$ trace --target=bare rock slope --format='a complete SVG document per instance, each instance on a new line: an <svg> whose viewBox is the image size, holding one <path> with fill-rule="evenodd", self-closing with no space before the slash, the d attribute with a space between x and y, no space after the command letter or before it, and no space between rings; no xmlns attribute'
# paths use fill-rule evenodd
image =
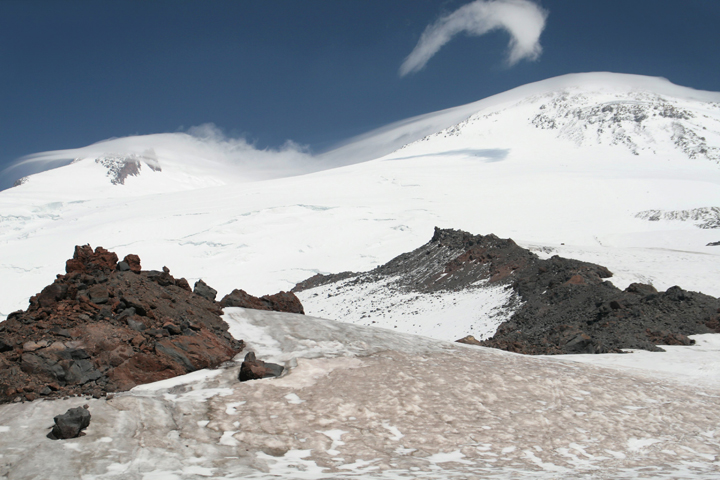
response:
<svg viewBox="0 0 720 480"><path fill-rule="evenodd" d="M75 247L74 257L66 262L66 273L31 298L29 309L12 313L0 326L0 403L47 397L78 395L101 396L108 392L127 390L135 386L184 374L203 368L215 367L231 359L244 348L244 343L229 335L227 324L220 318L222 305L214 300L215 291L199 280L194 292L184 278L175 279L166 267L161 271L142 271L137 255L129 255L119 262L116 254L99 247L94 250L87 245ZM237 306L281 310L282 306L296 313L303 308L294 295L282 292L276 295L285 300L283 305L246 295L244 303L236 301Z"/></svg>

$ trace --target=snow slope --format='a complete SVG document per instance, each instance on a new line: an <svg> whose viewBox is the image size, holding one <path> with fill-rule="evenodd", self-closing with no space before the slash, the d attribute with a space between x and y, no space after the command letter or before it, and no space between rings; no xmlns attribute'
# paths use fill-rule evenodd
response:
<svg viewBox="0 0 720 480"><path fill-rule="evenodd" d="M283 377L240 383L235 380L239 367L199 372L139 387L108 400L76 399L0 405L0 478L111 479L287 478L298 479L373 478L378 479L533 478L710 478L718 475L720 447L717 436L719 385L693 376L694 388L680 381L661 378L648 370L630 372L558 359L532 357L302 316L231 308L224 315L234 335L240 334L260 358L285 363L290 369ZM45 438L53 416L86 402L93 417L84 437L54 442ZM683 347L695 360L687 365L709 365L701 349ZM656 370L667 354L652 353Z"/></svg>
<svg viewBox="0 0 720 480"><path fill-rule="evenodd" d="M545 255L558 254L603 264L616 274L612 281L622 288L633 281L652 282L659 290L678 284L685 288L720 296L720 247L705 246L720 239L718 228L698 228L695 221L678 221L675 216L643 217L642 212L714 211L720 204L720 167L715 156L720 143L720 94L678 87L662 79L603 73L563 76L523 87L475 103L412 119L375 131L321 158L328 165L334 165L332 155L346 156L347 163L394 150L381 158L304 175L257 181L238 180L223 164L216 169L185 159L175 172L196 168L191 178L222 178L185 189L176 182L154 189L155 179L172 171L173 158L165 158L158 147L155 151L162 173L144 167L140 176L127 178L125 185L111 185L106 169L91 159L31 177L26 184L0 193L0 313L5 315L26 305L26 301L61 271L75 244L101 245L120 254L138 253L147 268L173 267L173 273L192 281L202 277L222 295L237 287L258 295L288 288L317 272L366 271L428 241L435 225L510 238ZM90 185L94 193L85 195L83 185ZM60 182L74 187L59 189Z"/></svg>

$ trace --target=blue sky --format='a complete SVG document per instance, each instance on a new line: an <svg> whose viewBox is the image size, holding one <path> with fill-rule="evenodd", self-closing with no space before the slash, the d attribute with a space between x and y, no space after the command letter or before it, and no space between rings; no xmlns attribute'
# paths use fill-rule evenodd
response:
<svg viewBox="0 0 720 480"><path fill-rule="evenodd" d="M534 2L548 14L539 42L543 53L535 60L524 59L509 67L507 60L509 33L501 28L482 36L458 35L437 52L420 71L401 77L398 71L428 25L471 2L455 0L304 0L222 1L146 0L128 1L0 0L0 169L24 155L41 151L79 147L112 137L180 131L212 121L229 136L245 136L261 148L281 145L289 139L319 152L344 139L397 120L474 101L520 85L572 72L609 71L666 77L675 83L700 89L720 91L720 0L541 0ZM0 188L7 188L15 178L0 178Z"/></svg>

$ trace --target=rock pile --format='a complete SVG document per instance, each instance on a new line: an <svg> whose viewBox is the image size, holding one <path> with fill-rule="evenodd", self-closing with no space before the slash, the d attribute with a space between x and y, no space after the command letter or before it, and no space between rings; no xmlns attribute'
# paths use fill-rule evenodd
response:
<svg viewBox="0 0 720 480"><path fill-rule="evenodd" d="M74 257L66 262L66 273L31 298L29 309L12 313L0 326L0 403L75 395L100 397L109 392L128 390L136 385L173 377L204 368L216 367L233 358L245 345L231 336L226 323L220 318L222 305L214 301L214 291L201 281L196 284L194 293L184 278L175 279L166 267L161 271L142 271L137 255L129 255L119 262L116 254L99 247L94 250L87 245L75 247ZM248 295L245 308L263 300Z"/></svg>
<svg viewBox="0 0 720 480"><path fill-rule="evenodd" d="M292 291L298 291L338 282L351 286L365 282L381 282L392 278L392 287L403 292L454 292L477 287L479 282L486 281L490 285L505 285L513 290L514 315L500 325L493 337L482 341L467 337L458 341L483 345L526 354L595 353L615 352L632 348L659 350L655 345L686 345L692 342L686 335L720 332L720 301L710 296L673 287L661 293L650 285L634 284L622 291L606 280L613 274L603 266L554 256L546 261L509 239L501 239L494 235L473 235L467 232L436 228L432 240L416 250L401 255L369 272L358 274L347 272L334 275L317 275L298 284Z"/></svg>

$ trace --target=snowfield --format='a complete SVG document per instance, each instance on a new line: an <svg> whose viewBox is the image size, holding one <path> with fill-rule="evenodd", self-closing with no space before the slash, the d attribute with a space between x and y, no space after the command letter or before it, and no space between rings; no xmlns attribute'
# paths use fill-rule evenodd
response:
<svg viewBox="0 0 720 480"><path fill-rule="evenodd" d="M641 369L626 372L623 360L608 368L553 358L531 357L297 315L228 308L225 315L234 335L239 332L261 359L285 363L290 369L283 377L240 383L236 380L239 366L193 374L139 387L108 400L74 399L0 405L0 478L124 479L275 478L311 479L360 478L394 479L413 478L704 478L715 477L720 466L720 442L717 437L719 384L697 380L694 386ZM51 441L45 438L53 416L87 402L93 417L85 436L65 441ZM705 348L683 347L694 360L686 365L684 375L692 375L693 365L707 365ZM664 363L665 353L653 353L653 369ZM636 354L618 356L632 360Z"/></svg>
<svg viewBox="0 0 720 480"><path fill-rule="evenodd" d="M402 332L422 335L442 340L453 341L471 335L479 340L491 337L499 325L511 317L520 303L514 299L513 291L504 285L488 287L483 283L461 291L428 293L402 291L393 287L391 279L377 283L349 285L345 282L314 288L297 294L307 314L324 318L338 319L347 323L396 329Z"/></svg>

